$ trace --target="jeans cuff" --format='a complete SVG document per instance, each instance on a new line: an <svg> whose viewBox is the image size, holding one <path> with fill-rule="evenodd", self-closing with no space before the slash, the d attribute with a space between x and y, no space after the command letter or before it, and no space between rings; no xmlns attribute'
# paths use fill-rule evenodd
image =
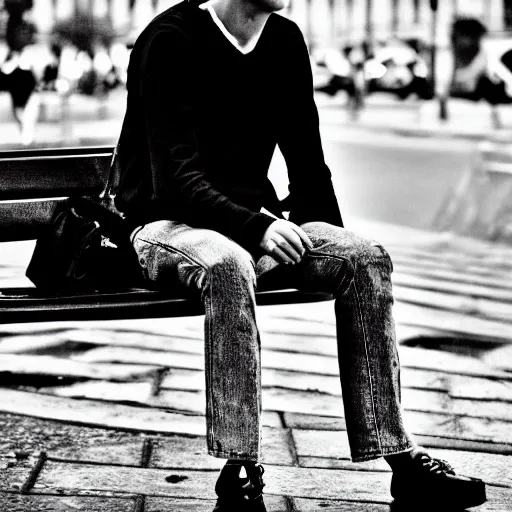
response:
<svg viewBox="0 0 512 512"><path fill-rule="evenodd" d="M411 451L417 446L413 443L409 442L402 446L398 446L383 447L379 450L353 455L351 457L352 462L363 462L376 459L390 455L393 455L401 453L406 453Z"/></svg>
<svg viewBox="0 0 512 512"><path fill-rule="evenodd" d="M208 449L208 453L209 455L217 458L238 460L245 461L259 462L260 458L258 454L251 454L240 452L229 452L216 450Z"/></svg>

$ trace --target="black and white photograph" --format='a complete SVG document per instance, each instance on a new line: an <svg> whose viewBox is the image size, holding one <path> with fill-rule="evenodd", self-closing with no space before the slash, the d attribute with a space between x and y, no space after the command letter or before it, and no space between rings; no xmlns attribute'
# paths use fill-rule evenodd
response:
<svg viewBox="0 0 512 512"><path fill-rule="evenodd" d="M512 0L0 0L0 512L512 512Z"/></svg>

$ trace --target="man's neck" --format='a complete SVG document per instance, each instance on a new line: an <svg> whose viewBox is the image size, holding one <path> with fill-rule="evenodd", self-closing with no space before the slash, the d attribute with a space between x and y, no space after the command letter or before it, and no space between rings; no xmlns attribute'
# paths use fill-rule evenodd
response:
<svg viewBox="0 0 512 512"><path fill-rule="evenodd" d="M218 17L227 29L238 41L241 46L246 46L252 42L260 36L269 17L270 13L262 11L252 4L248 2L239 0L211 0L209 3L215 11Z"/></svg>

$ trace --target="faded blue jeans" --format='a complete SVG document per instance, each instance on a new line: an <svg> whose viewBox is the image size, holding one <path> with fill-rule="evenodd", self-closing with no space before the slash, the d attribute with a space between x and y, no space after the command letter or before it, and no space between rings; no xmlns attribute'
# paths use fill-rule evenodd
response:
<svg viewBox="0 0 512 512"><path fill-rule="evenodd" d="M138 228L132 233L132 241L146 278L162 288L180 286L199 293L205 307L205 351L207 439L208 454L221 458L259 460L261 447L261 387L260 338L255 316L255 291L257 286L265 288L272 282L306 291L328 292L334 295L337 326L338 355L346 425L353 461L363 461L410 450L414 445L403 427L400 403L400 371L392 312L391 261L386 251L377 243L364 239L345 229L319 222L308 223L302 226L314 245L298 265L278 264L272 257L252 255L235 242L215 231L193 228L181 223L161 220Z"/></svg>

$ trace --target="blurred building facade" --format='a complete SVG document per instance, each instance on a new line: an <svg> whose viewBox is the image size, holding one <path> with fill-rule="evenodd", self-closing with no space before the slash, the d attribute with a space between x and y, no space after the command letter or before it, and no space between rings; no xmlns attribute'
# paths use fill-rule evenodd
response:
<svg viewBox="0 0 512 512"><path fill-rule="evenodd" d="M432 25L432 15L430 7L430 0L292 0L285 14L293 19L300 25L311 45L329 45L360 41L368 36L383 40L393 35L422 38L426 41L431 41ZM98 17L109 17L117 34L122 38L133 39L153 16L176 3L176 0L34 0L34 7L29 15L36 24L41 34L48 34L56 21L70 17L78 7L94 13ZM512 0L439 0L439 8L437 20L438 45L447 45L449 29L454 16L461 15L477 17L489 28L491 35L501 36L512 29Z"/></svg>

